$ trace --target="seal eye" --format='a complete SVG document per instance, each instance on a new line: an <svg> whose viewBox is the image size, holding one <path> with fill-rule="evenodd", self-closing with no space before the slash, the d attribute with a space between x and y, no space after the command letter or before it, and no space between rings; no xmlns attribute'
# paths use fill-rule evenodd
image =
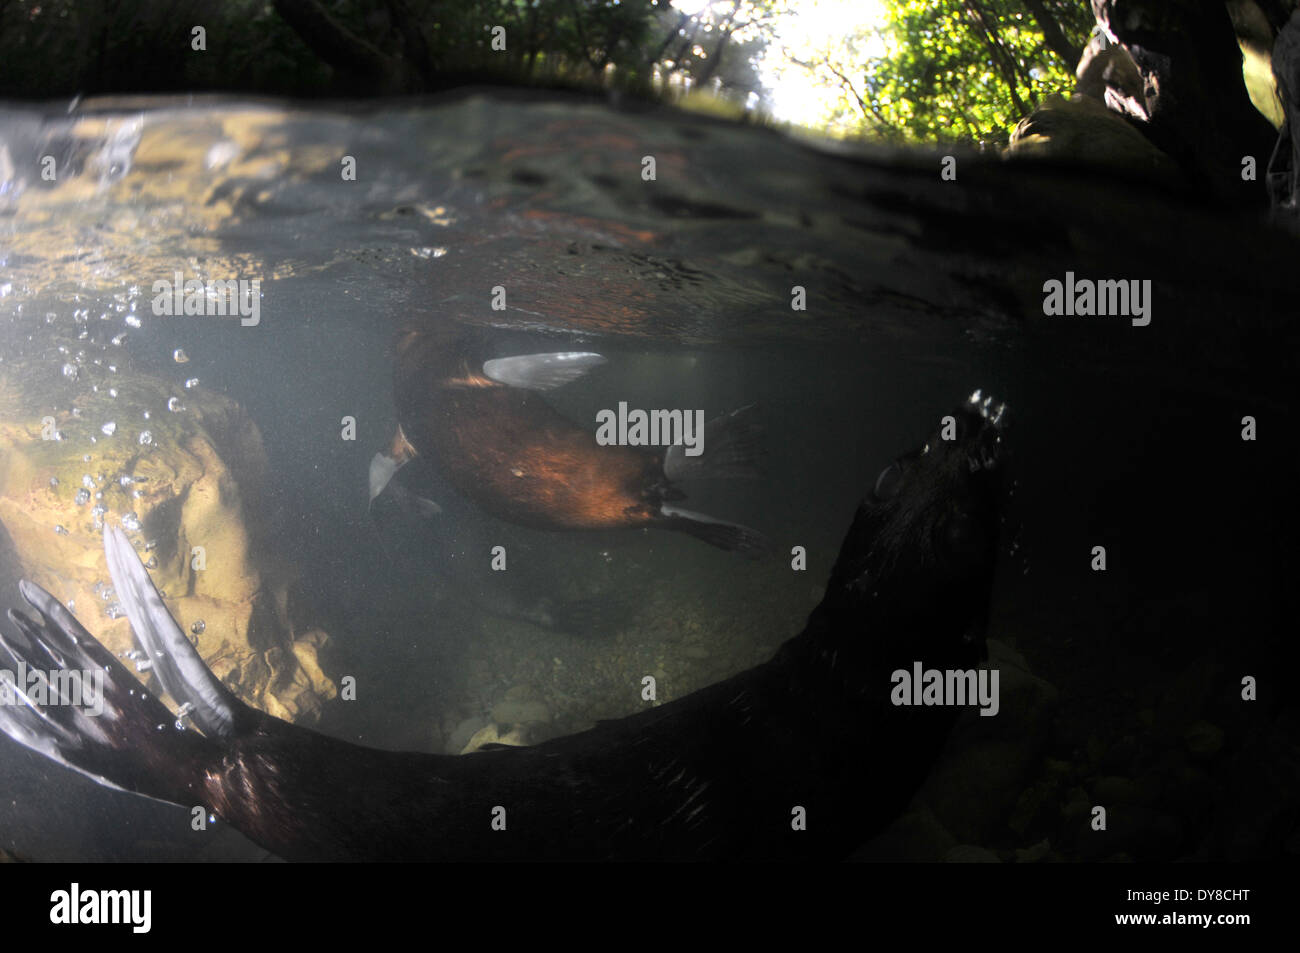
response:
<svg viewBox="0 0 1300 953"><path fill-rule="evenodd" d="M901 487L902 481L902 466L896 461L880 473L873 489L873 494L876 499L882 501L890 499L896 495Z"/></svg>

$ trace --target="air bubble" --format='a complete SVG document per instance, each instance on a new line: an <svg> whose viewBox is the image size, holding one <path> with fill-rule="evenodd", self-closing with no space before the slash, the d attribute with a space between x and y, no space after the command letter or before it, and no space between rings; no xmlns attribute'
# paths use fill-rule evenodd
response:
<svg viewBox="0 0 1300 953"><path fill-rule="evenodd" d="M75 504L79 506L83 505L89 501L90 497L89 491L84 488L80 488L77 492L74 499Z"/></svg>
<svg viewBox="0 0 1300 953"><path fill-rule="evenodd" d="M185 351L181 348L174 349L173 356L174 362L183 364L188 362L189 358Z"/></svg>
<svg viewBox="0 0 1300 953"><path fill-rule="evenodd" d="M146 430L141 432L138 439L141 445L148 445L152 444L152 435L150 431Z"/></svg>
<svg viewBox="0 0 1300 953"><path fill-rule="evenodd" d="M116 430L116 423L112 421L106 423L100 428L102 433L107 436L113 436Z"/></svg>
<svg viewBox="0 0 1300 953"><path fill-rule="evenodd" d="M64 526L60 525L56 525L54 528L55 533L62 536L66 536L69 535L68 530Z"/></svg>
<svg viewBox="0 0 1300 953"><path fill-rule="evenodd" d="M179 412L183 412L186 408L180 401L179 397L174 396L169 399L167 405L169 411L178 413Z"/></svg>
<svg viewBox="0 0 1300 953"><path fill-rule="evenodd" d="M141 529L141 524L139 519L135 512L129 512L122 517L122 527L129 532L137 532Z"/></svg>
<svg viewBox="0 0 1300 953"><path fill-rule="evenodd" d="M200 619L193 622L190 628L192 633L196 635L202 634L206 628L205 622L201 619Z"/></svg>
<svg viewBox="0 0 1300 953"><path fill-rule="evenodd" d="M196 387L200 384L200 379L196 377L185 380L184 385L186 389L192 389Z"/></svg>

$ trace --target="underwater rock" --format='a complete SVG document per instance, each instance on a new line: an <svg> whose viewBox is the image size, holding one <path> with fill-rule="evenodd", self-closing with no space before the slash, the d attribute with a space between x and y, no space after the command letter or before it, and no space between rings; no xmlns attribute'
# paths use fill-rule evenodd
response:
<svg viewBox="0 0 1300 953"><path fill-rule="evenodd" d="M1027 848L1014 850L1015 862L1020 863L1035 863L1047 861L1052 858L1052 853L1050 841L1045 839Z"/></svg>
<svg viewBox="0 0 1300 953"><path fill-rule="evenodd" d="M963 843L983 842L1015 813L1031 768L1047 745L1052 711L1058 692L1051 684L1031 674L1023 657L1001 641L989 639L987 666L999 670L1000 712L994 717L982 717L970 710L957 723L943 755L912 802L912 810L929 810L942 828ZM896 836L892 825L872 844Z"/></svg>
<svg viewBox="0 0 1300 953"><path fill-rule="evenodd" d="M1184 734L1184 741L1190 754L1199 758L1212 758L1222 749L1224 741L1224 731L1216 725L1203 720L1192 723Z"/></svg>
<svg viewBox="0 0 1300 953"><path fill-rule="evenodd" d="M521 683L513 686L505 692L504 699L507 701L521 701L534 700L538 698L539 694L536 688L530 684L526 683Z"/></svg>
<svg viewBox="0 0 1300 953"><path fill-rule="evenodd" d="M286 610L287 572L270 570L259 563L250 510L263 481L266 463L259 430L238 404L217 394L194 392L184 413L163 413L172 390L170 383L134 372L112 374L112 388L92 381L108 369L91 368L72 382L37 363L7 365L0 374L0 522L26 575L91 618L105 645L119 655L135 648L128 621L117 606L102 555L102 525L122 522L138 552L150 549L152 575L177 619L188 632L213 671L250 703L288 721L315 722L322 702L337 693L316 657L329 638L318 630L297 635ZM109 437L100 425L109 419L118 423ZM137 438L147 428L152 438L147 444ZM55 525L66 527L66 535L50 531Z"/></svg>
<svg viewBox="0 0 1300 953"><path fill-rule="evenodd" d="M483 717L471 717L460 720L453 728L445 732L446 740L442 748L444 752L450 754L463 753L466 748L478 732L485 727Z"/></svg>
<svg viewBox="0 0 1300 953"><path fill-rule="evenodd" d="M1168 861L1174 859L1183 840L1183 826L1177 818L1142 805L1120 804L1107 809L1107 827L1104 838L1089 830L1078 835L1081 841L1081 856L1094 859L1114 851L1121 851L1131 855L1138 861Z"/></svg>
<svg viewBox="0 0 1300 953"><path fill-rule="evenodd" d="M1117 804L1134 804L1145 805L1150 803L1149 790L1145 788L1140 789L1131 779L1115 776L1106 776L1098 778L1090 783L1089 788L1094 803L1106 806Z"/></svg>
<svg viewBox="0 0 1300 953"><path fill-rule="evenodd" d="M475 733L460 752L461 755L473 753L490 744L499 744L515 746L524 746L529 743L526 739L525 729L521 726L514 726L510 732L501 734L501 726L494 723L489 723Z"/></svg>
<svg viewBox="0 0 1300 953"><path fill-rule="evenodd" d="M952 849L957 842L928 808L921 807L904 813L882 833L857 851L850 859L860 862L892 863L897 862L938 862Z"/></svg>
<svg viewBox="0 0 1300 953"><path fill-rule="evenodd" d="M959 721L949 742L951 755L942 759L918 794L918 799L932 808L948 830L965 842L980 843L1009 816L1022 792L1031 767L1046 747L1057 690L1044 680L1031 674L1023 658L1001 641L989 639L987 665L1000 671L1000 711L995 717L982 717L970 711Z"/></svg>
<svg viewBox="0 0 1300 953"><path fill-rule="evenodd" d="M975 845L968 845L964 844L953 847L945 855L942 860L947 863L1001 863L1001 860L995 852Z"/></svg>
<svg viewBox="0 0 1300 953"><path fill-rule="evenodd" d="M551 716L548 706L542 701L530 699L523 700L504 700L492 708L491 715L494 721L503 724L523 724L548 722Z"/></svg>

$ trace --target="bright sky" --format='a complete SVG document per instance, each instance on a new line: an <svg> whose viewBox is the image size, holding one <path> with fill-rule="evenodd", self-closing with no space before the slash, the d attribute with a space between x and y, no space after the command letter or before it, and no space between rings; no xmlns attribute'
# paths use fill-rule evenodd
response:
<svg viewBox="0 0 1300 953"><path fill-rule="evenodd" d="M878 0L797 0L792 13L783 18L777 28L777 41L770 45L760 64L760 77L773 94L769 107L777 120L815 125L820 117L829 114L840 99L841 91L837 88L829 88L811 72L790 63L789 56L807 60L828 49L843 49L846 37L867 34L873 25L883 22L884 12ZM673 6L684 13L695 14L716 1L722 9L730 9L725 0L673 0ZM883 50L874 43L868 45L866 52L877 55Z"/></svg>

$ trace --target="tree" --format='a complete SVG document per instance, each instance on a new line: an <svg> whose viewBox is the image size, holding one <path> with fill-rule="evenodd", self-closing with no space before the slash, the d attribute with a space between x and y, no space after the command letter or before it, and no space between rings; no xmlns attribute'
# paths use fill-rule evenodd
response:
<svg viewBox="0 0 1300 953"><path fill-rule="evenodd" d="M1262 202L1265 196L1254 180L1242 180L1242 158L1251 155L1262 168L1273 148L1277 133L1252 104L1242 76L1242 56L1227 8L1223 3L1187 3L1176 0L1092 0L1098 23L1108 36L1127 50L1140 72L1146 120L1139 128L1147 138L1180 165L1195 185L1219 194L1241 193L1248 201Z"/></svg>
<svg viewBox="0 0 1300 953"><path fill-rule="evenodd" d="M1093 16L1083 3L1064 0L888 0L884 24L868 33L848 36L834 46L793 60L844 90L841 110L833 119L842 127L857 128L896 141L930 141L1005 142L1011 128L1047 94L1070 89L1079 53L1093 25Z"/></svg>
<svg viewBox="0 0 1300 953"><path fill-rule="evenodd" d="M719 96L740 104L763 91L756 64L764 51L774 39L781 20L792 11L790 0L716 0L692 14L665 5L659 10L655 30L661 38L650 46L646 65L669 87L707 88Z"/></svg>

